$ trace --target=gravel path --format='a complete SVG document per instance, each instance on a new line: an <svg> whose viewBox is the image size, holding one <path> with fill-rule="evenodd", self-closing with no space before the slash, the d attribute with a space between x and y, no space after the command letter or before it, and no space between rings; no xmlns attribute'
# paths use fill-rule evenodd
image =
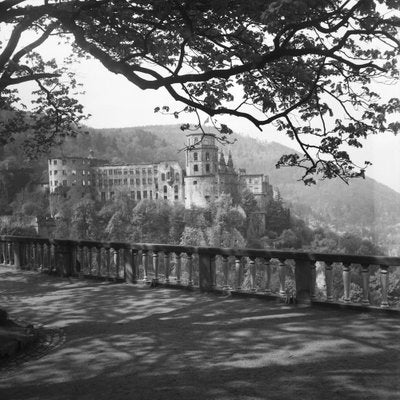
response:
<svg viewBox="0 0 400 400"><path fill-rule="evenodd" d="M400 399L400 319L394 316L360 313L343 310L329 310L290 307L256 299L231 298L176 290L146 288L127 285L60 279L31 272L18 273L10 269L0 268L0 304L11 316L41 326L42 339L37 347L0 368L0 400L129 399L219 399L270 399L284 400L307 399L357 399Z"/></svg>

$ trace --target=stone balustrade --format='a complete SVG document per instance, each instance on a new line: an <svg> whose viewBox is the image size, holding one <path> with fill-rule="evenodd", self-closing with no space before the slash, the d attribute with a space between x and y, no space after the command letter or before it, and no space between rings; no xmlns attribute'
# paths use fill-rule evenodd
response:
<svg viewBox="0 0 400 400"><path fill-rule="evenodd" d="M388 295L389 273L400 267L400 257L368 256L289 251L180 246L174 245L64 240L28 237L0 236L0 264L20 268L54 272L62 276L75 276L138 283L143 282L189 288L197 287L204 291L229 291L235 293L252 293L267 296L279 297L301 303L315 302L352 304L356 301L365 306L370 306L370 294L371 280L374 279L374 289L379 298L373 301L383 308L390 308ZM354 280L360 290L354 296Z"/></svg>

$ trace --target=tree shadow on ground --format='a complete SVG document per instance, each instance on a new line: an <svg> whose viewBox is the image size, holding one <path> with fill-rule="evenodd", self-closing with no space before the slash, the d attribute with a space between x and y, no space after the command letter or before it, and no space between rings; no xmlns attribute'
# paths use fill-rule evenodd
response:
<svg viewBox="0 0 400 400"><path fill-rule="evenodd" d="M157 288L151 289L123 284L114 284L60 279L33 273L18 274L12 271L0 274L0 293L6 293L7 288L12 288L3 301L13 316L43 324L50 328L62 328L66 338L65 343L44 357L23 364L16 370L0 379L0 398L9 399L190 399L280 399L284 398L317 399L397 399L400 392L400 345L398 339L400 320L389 316L366 314L348 311L290 307L255 299L244 299Z"/></svg>

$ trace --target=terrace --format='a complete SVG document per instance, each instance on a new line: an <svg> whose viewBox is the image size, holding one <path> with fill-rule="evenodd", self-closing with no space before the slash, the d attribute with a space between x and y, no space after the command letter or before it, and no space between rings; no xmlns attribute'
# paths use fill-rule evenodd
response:
<svg viewBox="0 0 400 400"><path fill-rule="evenodd" d="M40 326L42 338L39 345L0 370L0 399L126 399L210 398L215 399L280 399L284 398L317 399L397 399L400 392L400 345L398 339L400 321L387 296L387 277L400 260L395 258L351 256L238 249L219 249L137 244L64 241L30 238L2 237L0 279L2 303L12 317ZM374 268L381 277L380 306L367 305L370 273ZM351 303L351 274L355 275L355 264L360 264L363 289L361 305ZM335 299L332 275L335 268L341 268L343 276L343 299ZM291 282L296 286L298 304L284 304ZM315 283L322 262L325 276L325 291L318 291ZM151 288L144 282L151 282L157 287ZM47 270L58 274L43 274Z"/></svg>

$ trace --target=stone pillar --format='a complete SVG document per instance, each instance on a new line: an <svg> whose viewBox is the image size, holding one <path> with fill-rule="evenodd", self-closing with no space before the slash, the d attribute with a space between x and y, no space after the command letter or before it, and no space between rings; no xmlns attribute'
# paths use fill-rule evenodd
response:
<svg viewBox="0 0 400 400"><path fill-rule="evenodd" d="M200 290L205 292L214 290L215 274L215 256L207 254L199 254L199 282Z"/></svg>
<svg viewBox="0 0 400 400"><path fill-rule="evenodd" d="M71 276L73 271L72 270L73 247L70 243L66 242L56 242L56 251L57 269L60 275L64 277L65 276Z"/></svg>
<svg viewBox="0 0 400 400"><path fill-rule="evenodd" d="M304 260L295 260L295 270L296 292L296 299L297 303L302 304L311 304L311 297L313 293L312 284L313 281L312 276L312 261Z"/></svg>

